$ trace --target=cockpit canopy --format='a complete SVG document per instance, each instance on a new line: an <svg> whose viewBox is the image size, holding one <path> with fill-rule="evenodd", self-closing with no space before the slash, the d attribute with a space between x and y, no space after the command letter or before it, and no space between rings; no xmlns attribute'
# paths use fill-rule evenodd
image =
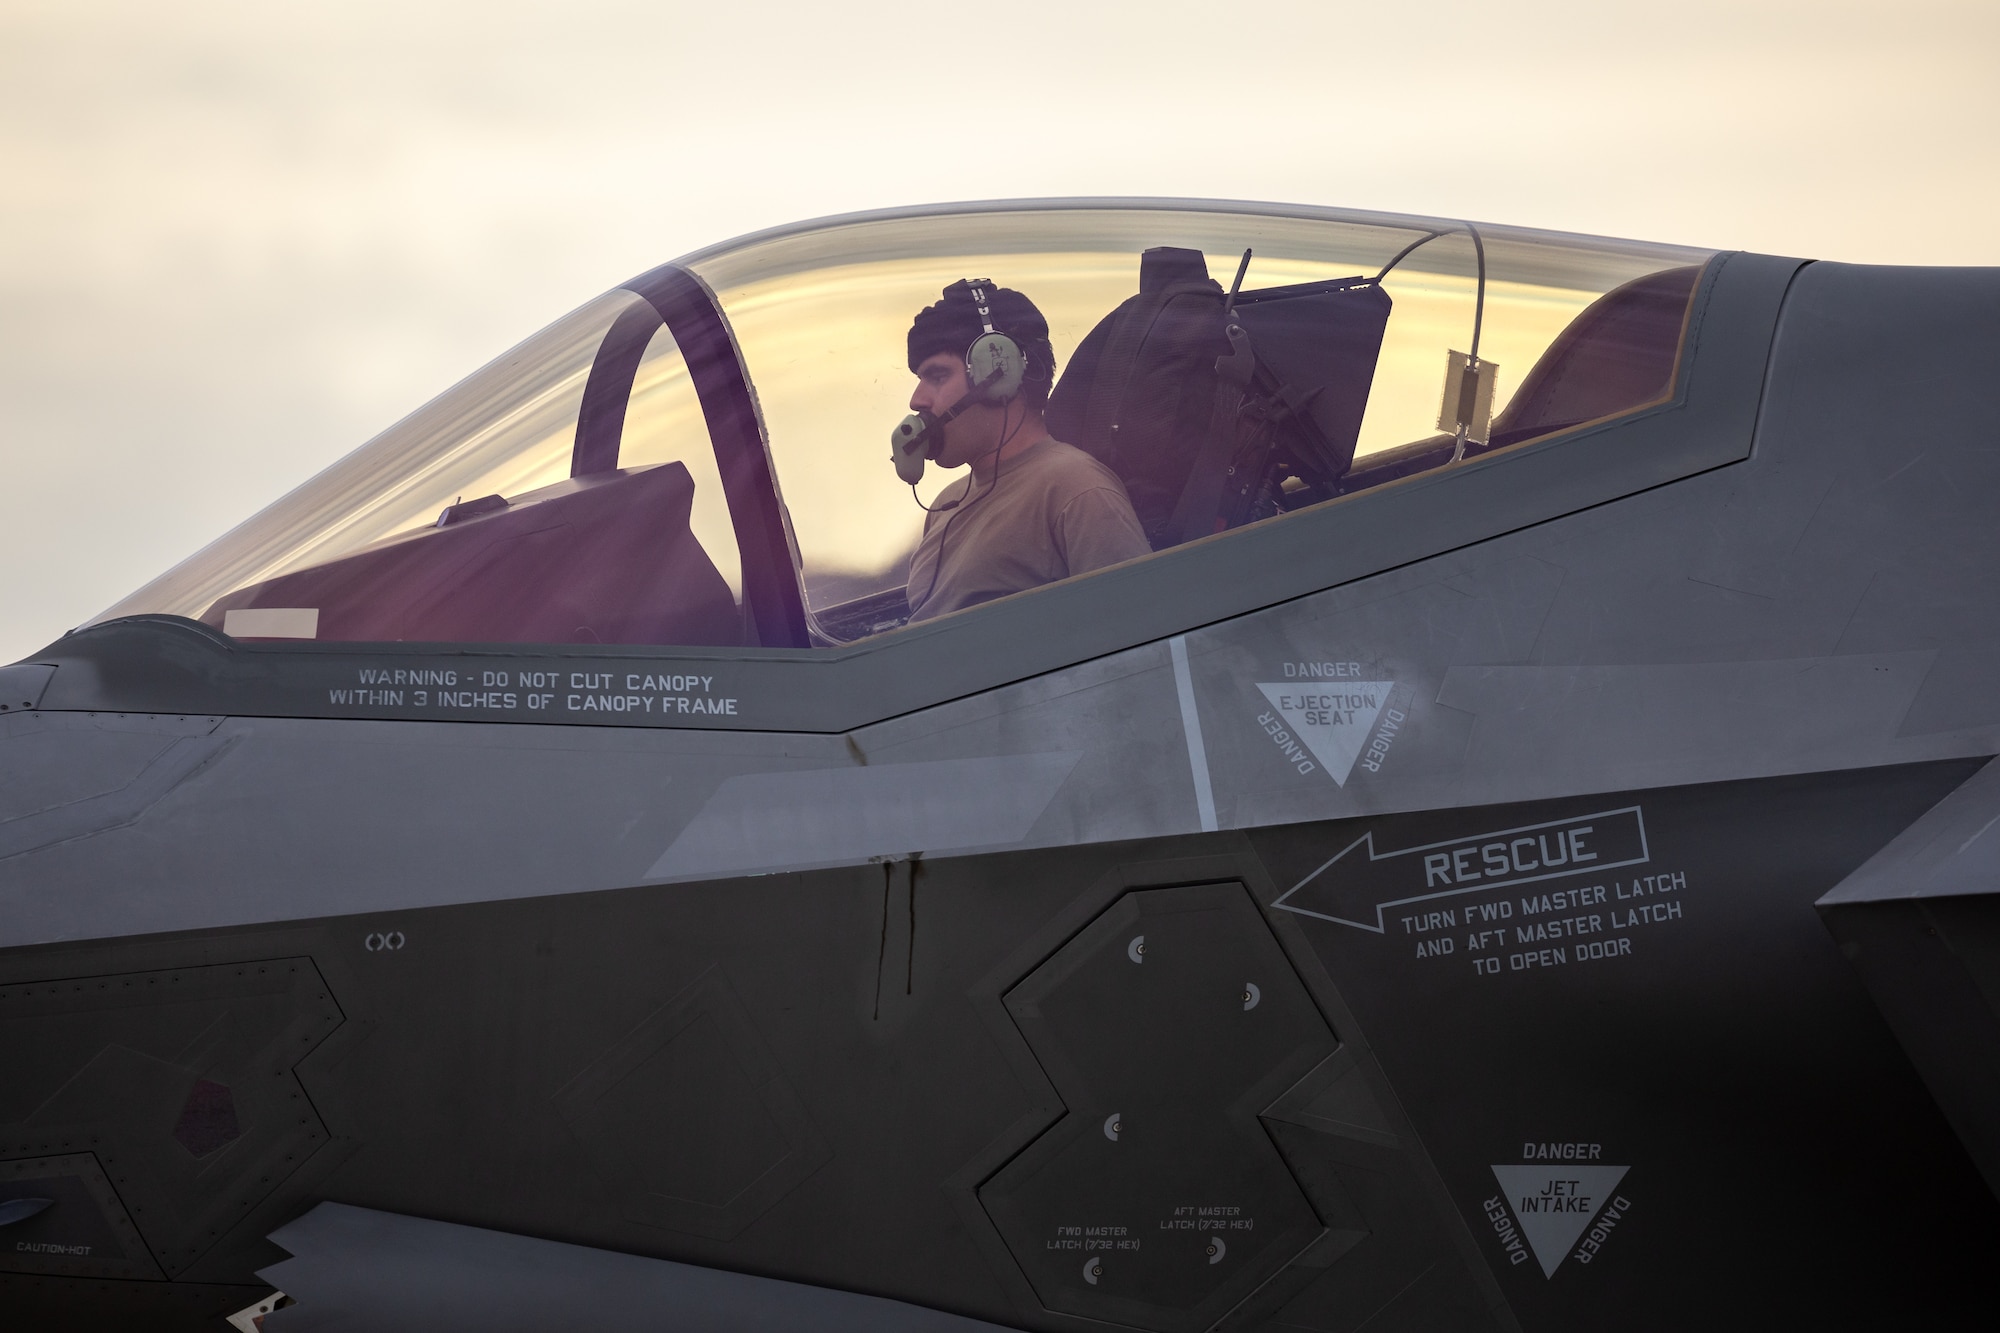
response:
<svg viewBox="0 0 2000 1333"><path fill-rule="evenodd" d="M953 475L932 469L913 497L889 463L887 439L911 398L904 339L912 317L958 278L986 278L1029 295L1047 318L1058 364L1048 427L1117 472L1155 550L1228 535L1305 508L1350 502L1373 488L1661 404L1670 397L1704 251L1419 218L1239 204L1086 202L954 206L834 219L751 236L670 263L600 297L513 349L98 618L153 612L190 616L239 639L804 647L841 645L904 626L909 563L930 506ZM1202 319L1176 360L1131 331Z"/></svg>

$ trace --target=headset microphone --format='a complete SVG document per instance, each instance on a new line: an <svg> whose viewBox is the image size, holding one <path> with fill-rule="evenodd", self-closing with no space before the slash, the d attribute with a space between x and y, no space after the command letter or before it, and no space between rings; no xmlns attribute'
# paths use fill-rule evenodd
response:
<svg viewBox="0 0 2000 1333"><path fill-rule="evenodd" d="M989 400L987 390L1003 380L998 373L991 373L975 382L971 390L955 404L940 414L921 411L907 415L891 432L892 459L899 477L907 484L914 486L921 481L927 460L933 458L943 442L942 428L969 408Z"/></svg>
<svg viewBox="0 0 2000 1333"><path fill-rule="evenodd" d="M903 483L914 486L921 482L927 460L934 454L937 443L941 442L941 428L945 420L928 412L911 413L891 431L892 462Z"/></svg>

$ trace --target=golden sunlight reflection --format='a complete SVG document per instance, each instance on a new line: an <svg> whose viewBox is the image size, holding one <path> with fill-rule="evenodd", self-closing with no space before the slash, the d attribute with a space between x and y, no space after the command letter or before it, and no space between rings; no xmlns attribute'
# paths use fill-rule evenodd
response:
<svg viewBox="0 0 2000 1333"><path fill-rule="evenodd" d="M1447 350L1469 351L1477 280L1470 277L1399 268L1383 282L1394 303L1357 445L1357 457L1434 435L1444 387ZM1493 410L1497 417L1531 368L1566 325L1602 293L1488 279L1479 355L1499 368Z"/></svg>
<svg viewBox="0 0 2000 1333"><path fill-rule="evenodd" d="M912 317L958 277L985 277L1028 294L1048 319L1060 371L1090 328L1137 290L1137 257L1131 253L1095 252L979 254L890 259L785 274L718 291L754 382L813 603L820 607L902 582L902 566L922 530L924 515L889 464L888 433L907 411L913 381L905 361L906 334ZM1476 284L1472 278L1421 269L1413 256L1384 283L1395 303L1357 449L1362 455L1434 435L1448 349L1469 346ZM1503 370L1497 407L1559 332L1599 292L1489 280L1481 352ZM1354 276L1354 265L1257 255L1247 286L1266 287ZM917 492L927 505L955 475L931 466ZM1237 257L1211 253L1210 270L1226 283Z"/></svg>
<svg viewBox="0 0 2000 1333"><path fill-rule="evenodd" d="M948 219L916 218L828 235L814 232L753 244L694 265L712 275L758 400L811 607L820 608L899 586L929 505L956 475L932 467L913 497L889 462L888 433L908 410L907 331L912 317L960 277L986 278L1027 293L1048 317L1060 374L1086 334L1137 290L1139 258L1133 219L1085 213L1032 220L1072 232L1055 245L1017 215L973 216L959 245L942 244ZM217 543L105 614L155 610L198 616L223 593L347 555L430 525L453 502L498 495L512 501L568 478L579 409L593 361L614 322L643 298L621 288L590 303L468 378ZM1464 238L1447 238L1413 251L1385 280L1393 306L1356 449L1361 456L1434 436L1448 350L1469 350L1476 288ZM1481 354L1501 368L1496 413L1562 329L1601 292L1668 260L1659 250L1606 241L1564 246L1492 236ZM692 532L739 600L743 579L733 524L698 396L679 346L660 328L646 347L627 406L618 465L686 464L694 483ZM1272 225L1268 219L1196 219L1211 274L1229 280L1246 236L1260 243L1245 284L1251 290L1372 275L1418 232L1408 227ZM1193 242L1194 223L1146 217L1138 234Z"/></svg>
<svg viewBox="0 0 2000 1333"><path fill-rule="evenodd" d="M913 316L961 276L985 277L1028 294L1048 318L1059 368L1092 326L1136 288L1135 258L1115 253L983 255L888 260L786 275L719 293L759 399L781 488L815 604L824 605L902 582L901 565L921 533L924 515L890 464L888 434L907 412L914 381L906 365L906 335ZM958 474L931 466L917 490L926 505Z"/></svg>

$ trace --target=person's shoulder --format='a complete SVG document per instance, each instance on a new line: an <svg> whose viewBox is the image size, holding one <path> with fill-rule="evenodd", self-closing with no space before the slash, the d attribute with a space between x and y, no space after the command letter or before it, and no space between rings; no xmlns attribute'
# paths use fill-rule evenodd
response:
<svg viewBox="0 0 2000 1333"><path fill-rule="evenodd" d="M1046 461L1043 465L1052 475L1059 476L1066 483L1077 488L1111 487L1123 492L1122 480L1108 466L1084 450L1050 436L1038 447L1045 452Z"/></svg>

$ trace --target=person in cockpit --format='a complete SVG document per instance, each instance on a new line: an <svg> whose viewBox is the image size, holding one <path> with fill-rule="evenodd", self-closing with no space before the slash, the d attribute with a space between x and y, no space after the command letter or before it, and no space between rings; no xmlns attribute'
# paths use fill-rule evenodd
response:
<svg viewBox="0 0 2000 1333"><path fill-rule="evenodd" d="M944 289L941 300L918 313L908 333L908 365L919 381L909 403L913 413L891 437L898 472L914 489L927 458L949 468L970 465L970 474L947 486L928 512L922 537L911 557L908 596L913 623L1149 554L1152 549L1118 476L1089 454L1051 437L1043 413L1056 371L1047 321L1026 295L985 282L959 281Z"/></svg>

